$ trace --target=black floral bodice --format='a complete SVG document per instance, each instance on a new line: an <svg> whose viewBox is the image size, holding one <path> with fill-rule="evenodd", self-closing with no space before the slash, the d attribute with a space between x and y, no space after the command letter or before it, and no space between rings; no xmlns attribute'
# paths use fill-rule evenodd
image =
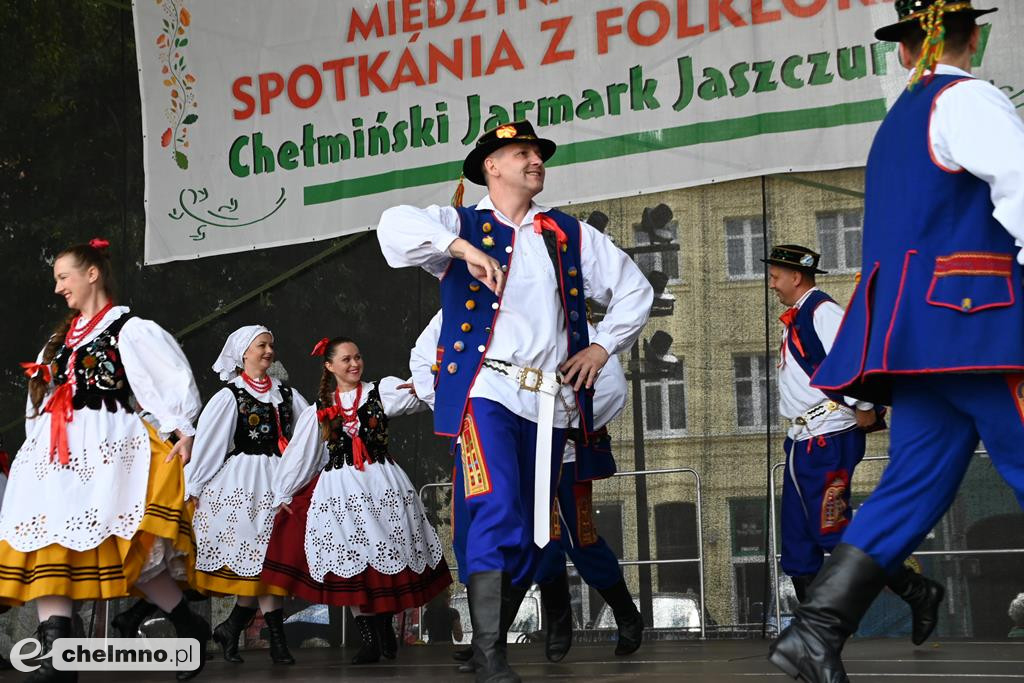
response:
<svg viewBox="0 0 1024 683"><path fill-rule="evenodd" d="M385 412L377 385L375 383L367 396L367 400L357 411L360 424L359 435L365 445L370 458L370 463L387 460L393 462L388 452L388 418ZM329 459L324 469L326 471L354 465L352 439L344 429L342 417L338 416L331 420L326 445L329 455ZM318 399L317 410L325 408Z"/></svg>
<svg viewBox="0 0 1024 683"><path fill-rule="evenodd" d="M281 383L279 388L282 400L275 410L275 405L257 400L244 388L232 384L227 387L234 393L238 407L233 449L225 457L230 457L241 453L254 455L258 454L280 457L278 422L279 416L281 429L287 439L291 437L294 423L291 388Z"/></svg>
<svg viewBox="0 0 1024 683"><path fill-rule="evenodd" d="M74 392L72 402L74 409L105 409L111 412L117 412L119 406L128 412L134 412L131 402L132 393L123 364L118 343L119 334L125 323L134 316L128 312L109 325L93 339L75 349L63 345L54 358L53 368L54 384L59 386L68 382L68 366L73 352L75 356L73 367Z"/></svg>

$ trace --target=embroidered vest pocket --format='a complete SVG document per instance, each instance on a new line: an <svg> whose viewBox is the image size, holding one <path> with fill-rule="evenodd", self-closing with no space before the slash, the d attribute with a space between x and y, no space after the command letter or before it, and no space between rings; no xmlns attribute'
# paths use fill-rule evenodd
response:
<svg viewBox="0 0 1024 683"><path fill-rule="evenodd" d="M960 252L937 257L931 283L926 298L928 304L948 308L966 314L973 314L987 309L1013 306L1015 302L1013 278L1014 259L1012 255L986 252Z"/></svg>

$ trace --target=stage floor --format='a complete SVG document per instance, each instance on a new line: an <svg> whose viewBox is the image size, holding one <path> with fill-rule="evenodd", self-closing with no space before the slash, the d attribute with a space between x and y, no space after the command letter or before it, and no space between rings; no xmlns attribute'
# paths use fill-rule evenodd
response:
<svg viewBox="0 0 1024 683"><path fill-rule="evenodd" d="M645 644L633 657L623 659L614 656L609 645L576 645L565 660L557 665L545 661L541 645L510 645L511 659L525 681L599 681L603 683L641 680L645 682L696 681L707 683L747 681L761 679L790 680L766 662L767 642L757 640L727 641L664 641ZM904 640L852 640L845 649L845 659L852 681L910 682L963 680L972 682L1024 679L1024 643L1006 642L939 641L916 648ZM293 666L271 666L264 651L244 651L245 663L235 666L214 658L196 681L269 681L286 680L292 683L325 681L370 682L389 680L412 681L447 681L471 683L471 676L457 674L446 647L417 646L402 648L397 661L356 667L346 663L355 651L316 649L294 651L299 663ZM171 672L136 673L90 673L79 676L82 683L113 681L167 683L174 680ZM0 673L0 680L20 681L22 675L8 671Z"/></svg>

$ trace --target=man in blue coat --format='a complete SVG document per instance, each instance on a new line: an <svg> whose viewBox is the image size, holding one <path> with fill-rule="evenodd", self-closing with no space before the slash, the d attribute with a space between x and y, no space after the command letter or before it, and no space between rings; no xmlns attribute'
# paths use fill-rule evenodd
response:
<svg viewBox="0 0 1024 683"><path fill-rule="evenodd" d="M770 287L788 308L779 319L784 326L778 371L781 416L791 422L784 445L786 463L781 516L782 550L781 567L791 578L799 602L805 601L806 591L820 569L826 552L834 551L852 517L850 506L851 482L855 469L865 455L866 432L884 428L884 422L874 404L810 386L811 379L833 346L844 313L842 308L816 284L815 275L826 273L818 267L821 255L803 246L788 244L774 247L768 259ZM911 607L913 615L912 641L921 645L935 629L944 587L901 563L888 578L887 586Z"/></svg>
<svg viewBox="0 0 1024 683"><path fill-rule="evenodd" d="M610 356L629 348L644 326L653 300L653 290L635 264L600 231L568 215L533 201L544 188L545 162L556 150L555 142L538 137L531 124L521 121L501 125L481 136L462 164L465 178L487 188L487 196L473 207L392 207L383 213L376 232L384 255L391 267L420 266L440 279L443 320L436 351L437 379L434 408L435 433L460 439L460 464L467 512L466 561L477 683L517 683L520 679L507 663L505 642L508 626L535 574L542 550L550 541L554 491L567 430L576 427L587 442L594 429L592 406L593 383ZM592 298L609 310L592 337L587 327L585 298Z"/></svg>
<svg viewBox="0 0 1024 683"><path fill-rule="evenodd" d="M891 573L915 549L951 505L980 437L997 469L1024 504L1024 309L1020 245L1024 245L1024 125L1004 92L968 73L981 36L975 17L995 10L974 9L970 3L938 0L896 0L898 21L875 32L879 40L898 41L901 63L913 70L907 88L891 109L875 137L867 163L862 275L832 350L813 377L814 386L893 408L889 467L810 587L792 622L773 645L770 660L782 670L809 683L848 681L839 653Z"/></svg>

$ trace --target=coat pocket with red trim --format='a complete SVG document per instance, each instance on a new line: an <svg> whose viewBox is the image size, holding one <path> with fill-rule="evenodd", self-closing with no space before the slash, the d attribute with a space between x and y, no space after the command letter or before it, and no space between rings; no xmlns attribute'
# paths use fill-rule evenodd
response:
<svg viewBox="0 0 1024 683"><path fill-rule="evenodd" d="M1012 255L986 252L960 252L936 258L933 276L926 299L933 306L944 307L966 314L973 314L987 309L1013 306L1015 299L1012 278L1014 259Z"/></svg>

